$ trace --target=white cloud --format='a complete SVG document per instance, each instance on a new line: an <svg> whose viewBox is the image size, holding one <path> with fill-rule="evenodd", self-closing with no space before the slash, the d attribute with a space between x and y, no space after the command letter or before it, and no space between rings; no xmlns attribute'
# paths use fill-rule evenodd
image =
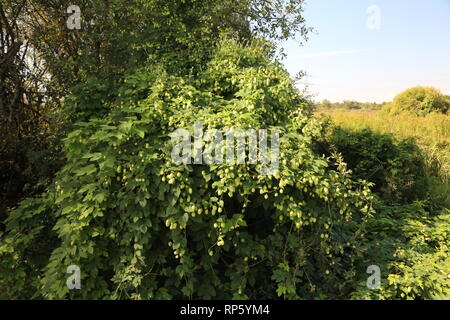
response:
<svg viewBox="0 0 450 320"><path fill-rule="evenodd" d="M300 59L315 58L326 57L342 55L349 55L365 53L369 51L370 50L364 49L360 49L358 50L343 50L329 51L313 53L309 53L297 55L296 54L295 58Z"/></svg>

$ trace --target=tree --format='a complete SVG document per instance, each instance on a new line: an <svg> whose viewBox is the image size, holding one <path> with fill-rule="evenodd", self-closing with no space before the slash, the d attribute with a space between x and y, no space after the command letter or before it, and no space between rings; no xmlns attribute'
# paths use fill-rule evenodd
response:
<svg viewBox="0 0 450 320"><path fill-rule="evenodd" d="M1 223L8 212L8 207L14 206L18 201L29 194L44 189L36 187L50 178L59 166L57 137L59 131L54 127L53 115L58 103L48 91L48 74L39 55L27 40L28 30L21 22L25 15L26 1L20 1L14 4L1 0L0 5L0 231L3 227Z"/></svg>
<svg viewBox="0 0 450 320"><path fill-rule="evenodd" d="M332 106L331 102L329 100L325 99L324 99L321 104L322 107L328 109Z"/></svg>
<svg viewBox="0 0 450 320"><path fill-rule="evenodd" d="M308 33L302 14L303 0L294 1L218 0L207 1L149 0L75 1L81 10L81 30L70 30L66 24L71 13L66 10L75 3L69 0L48 1L44 0L0 0L1 49L0 56L0 184L1 195L0 222L7 209L27 194L24 190L26 183L36 187L38 181L50 181L61 163L59 149L62 128L70 130L70 123L108 114L111 103L117 98L118 90L126 76L143 65L157 67L162 65L166 71L175 74L194 74L204 68L222 32L226 32L243 42L249 42L257 36L263 34L274 42L285 39L299 31L303 37Z"/></svg>
<svg viewBox="0 0 450 320"><path fill-rule="evenodd" d="M32 0L26 3L26 14L21 22L30 29L30 44L41 54L52 77L52 87L61 97L70 93L72 88L81 82L89 81L96 84L103 90L108 91L119 85L126 73L145 64L165 64L167 71L178 74L194 73L204 66L221 33L226 32L243 42L262 36L275 42L287 39L299 33L302 40L309 32L302 15L303 0L282 1L238 0L214 0L210 1L196 0L183 1L173 0L147 0L77 1L81 11L81 30L71 30L67 28L66 23L70 15L66 11L73 1L67 0L50 1ZM94 108L93 110L80 110L80 119L105 111ZM107 104L108 100L80 101L83 105Z"/></svg>
<svg viewBox="0 0 450 320"><path fill-rule="evenodd" d="M351 101L347 100L343 102L342 105L345 109L353 110L354 109L361 109L360 103L359 103L355 101Z"/></svg>
<svg viewBox="0 0 450 320"><path fill-rule="evenodd" d="M414 87L401 93L395 97L392 103L388 104L385 110L393 113L410 112L419 115L425 115L434 112L441 113L445 113L450 109L450 104L443 94L437 89L429 87Z"/></svg>

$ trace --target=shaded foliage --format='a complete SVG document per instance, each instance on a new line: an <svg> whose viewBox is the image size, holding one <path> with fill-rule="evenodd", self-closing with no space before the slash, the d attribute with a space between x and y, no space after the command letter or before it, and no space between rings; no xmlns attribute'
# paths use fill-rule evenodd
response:
<svg viewBox="0 0 450 320"><path fill-rule="evenodd" d="M8 214L8 208L14 205L20 200L30 194L42 192L43 188L47 184L61 164L58 123L54 115L54 111L59 104L49 96L46 88L47 82L45 69L42 65L42 60L26 40L27 33L20 22L24 15L26 2L22 1L15 4L2 0L0 4L0 106L0 231L3 227L1 222Z"/></svg>
<svg viewBox="0 0 450 320"><path fill-rule="evenodd" d="M326 143L326 148L328 152L332 151L341 153L350 170L352 170L353 176L355 178L369 181L374 183L373 191L374 191L387 201L404 202L408 202L421 199L426 195L427 186L426 171L424 156L413 139L408 139L397 141L390 134L379 134L367 129L360 131L354 131L337 127L331 127L328 136Z"/></svg>

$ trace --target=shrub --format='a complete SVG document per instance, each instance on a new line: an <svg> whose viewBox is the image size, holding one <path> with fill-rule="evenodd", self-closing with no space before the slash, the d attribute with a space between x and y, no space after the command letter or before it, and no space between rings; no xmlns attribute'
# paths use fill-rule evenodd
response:
<svg viewBox="0 0 450 320"><path fill-rule="evenodd" d="M302 98L285 70L277 63L270 62L263 46L242 47L230 40L222 42L204 72L196 78L184 78L153 70L128 76L122 94L109 115L78 124L65 141L67 163L58 174L56 182L41 199L28 199L7 220L8 231L0 246L0 270L8 276L0 278L0 290L10 298L129 298L133 299L230 298L341 298L351 292L355 283L355 262L360 255L356 245L364 235L360 223L370 217L372 196L366 183L352 181L342 162L337 171L328 169L336 160L315 153L312 145L321 135L321 125L302 112ZM202 120L205 126L224 131L226 127L279 129L281 133L280 171L272 177L258 174L263 165L174 165L170 155L172 145L168 135L181 127L191 128L196 120ZM66 285L67 266L77 264L81 270L82 290L69 291ZM134 83L144 79L148 85L148 96L136 102L132 100ZM58 239L45 245L39 240L45 235L45 239ZM33 256L43 259L36 263Z"/></svg>
<svg viewBox="0 0 450 320"><path fill-rule="evenodd" d="M368 129L364 129L360 131L354 131L336 126L331 128L327 140L326 149L336 151L342 154L344 159L352 173L353 178L366 180L374 183L373 191L386 200L401 202L410 202L425 195L426 191L427 180L426 179L424 157L413 139L395 140L392 135L375 133Z"/></svg>
<svg viewBox="0 0 450 320"><path fill-rule="evenodd" d="M47 265L49 257L52 251L58 244L58 240L55 233L52 229L55 223L52 205L55 199L51 197L55 194L50 192L38 198L29 198L23 201L20 206L7 220L7 231L8 237L3 237L0 231L0 300L7 299L25 299L38 298L42 297L39 289L43 268Z"/></svg>
<svg viewBox="0 0 450 320"><path fill-rule="evenodd" d="M385 111L396 114L403 112L410 112L419 115L424 115L435 112L438 113L446 113L450 107L450 104L447 98L438 90L434 88L422 87L414 87L401 93L394 98L393 102L385 106Z"/></svg>
<svg viewBox="0 0 450 320"><path fill-rule="evenodd" d="M42 193L46 186L50 184L55 174L62 166L61 144L60 141L61 131L52 121L51 125L41 119L42 124L37 125L38 119L21 120L6 124L0 131L0 232L5 228L3 222L9 214L10 208L16 206L19 202L27 197ZM46 113L47 119L52 118Z"/></svg>
<svg viewBox="0 0 450 320"><path fill-rule="evenodd" d="M366 279L361 278L360 287L351 294L352 299L406 299L410 300L421 299L448 299L450 295L450 254L449 250L450 240L450 210L444 209L439 216L426 211L426 205L422 202L416 202L408 205L387 206L381 203L375 204L376 211L384 213L383 215L369 221L366 225L367 236L361 245L367 253L364 257L370 257L368 261L363 257L361 268L374 263L381 267L381 290L367 290Z"/></svg>

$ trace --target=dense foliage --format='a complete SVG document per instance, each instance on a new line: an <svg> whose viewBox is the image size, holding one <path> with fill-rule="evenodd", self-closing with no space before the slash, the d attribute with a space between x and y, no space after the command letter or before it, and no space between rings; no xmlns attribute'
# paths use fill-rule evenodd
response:
<svg viewBox="0 0 450 320"><path fill-rule="evenodd" d="M83 11L83 29L67 30L65 13L70 1L25 1L19 6L0 0L8 20L17 20L13 28L2 27L2 35L9 34L1 62L8 61L8 68L3 69L1 94L17 111L11 116L10 108L3 108L0 119L9 125L2 132L8 142L0 146L2 167L17 167L8 178L24 177L15 187L20 199L12 199L12 191L3 196L6 183L1 184L6 219L0 229L0 299L359 299L432 299L450 296L449 215L447 199L431 196L422 156L413 141L398 141L389 136L366 131L354 132L331 127L311 116L311 103L302 95L276 57L276 41L309 33L301 14L303 1L261 1L255 0L189 1L145 0L79 1ZM173 145L170 134L183 127L192 133L195 121L201 121L206 128L224 133L230 128L280 130L280 170L271 176L262 174L265 164L176 165L171 156ZM382 289L369 290L366 285L368 265L380 265L382 272ZM67 268L73 264L81 268L81 290L69 290ZM15 39L26 38L36 56L33 60L18 49ZM13 92L22 85L24 100L17 100ZM30 106L46 112L35 118ZM31 86L29 75L40 75ZM27 183L32 186L32 192L24 192ZM30 60L37 71L28 71ZM366 104L367 108L377 108L377 104ZM354 109L354 102L344 103Z"/></svg>
<svg viewBox="0 0 450 320"><path fill-rule="evenodd" d="M450 107L450 100L437 89L429 87L414 87L401 93L394 98L393 102L386 105L384 109L386 112L393 113L410 112L417 115L425 115L431 113L447 113Z"/></svg>
<svg viewBox="0 0 450 320"><path fill-rule="evenodd" d="M68 163L59 174L53 190L40 199L26 201L9 219L10 233L1 249L2 271L14 264L14 270L2 285L16 295L23 294L22 282L30 292L48 298L257 298L284 296L292 298L321 296L326 297L339 297L351 288L356 270L352 270L353 260L358 256L354 244L362 234L356 222L364 220L371 212L368 186L352 181L343 167L336 171L326 169L331 161L314 154L309 146L321 131L319 125L301 113L301 98L285 71L278 64L269 62L266 53L260 46L240 47L234 41L225 41L218 49L208 67L197 79L188 79L150 71L128 77L123 92L133 97L135 82L148 83L150 95L135 104L122 97L111 114L105 118L77 124L78 129L69 134L66 143ZM282 131L281 167L277 176L262 176L253 165L175 166L170 157L170 133L180 127L189 127L196 120L202 120L207 125L221 130L228 127L259 128L277 128ZM83 271L83 290L70 293L65 285L67 265L78 264ZM53 251L39 254L36 259L51 256L44 266L27 255L40 238L52 239L57 235L58 241L41 245ZM51 231L38 222L47 217L54 223ZM35 282L19 281L21 277L31 278L26 270L36 273ZM21 233L27 233L19 245L15 240ZM56 235L42 235L47 231Z"/></svg>
<svg viewBox="0 0 450 320"><path fill-rule="evenodd" d="M43 190L53 178L64 162L64 155L61 151L61 138L71 130L70 123L107 115L111 106L118 97L125 75L143 66L163 64L167 72L182 75L193 75L200 71L208 60L222 32L228 32L241 42L251 41L258 35L263 35L274 43L298 35L303 39L309 32L302 15L303 0L288 1L234 0L209 1L189 0L116 0L108 1L36 0L22 1L0 0L0 230L3 229L2 221L19 201ZM72 4L80 7L81 29L70 30L67 25L71 13L66 11ZM60 103L65 98L70 101L63 110Z"/></svg>
<svg viewBox="0 0 450 320"><path fill-rule="evenodd" d="M448 280L450 276L449 255L449 227L450 189L445 161L448 157L447 143L450 132L448 132L448 116L434 115L425 118L408 114L389 116L382 112L339 111L327 113L326 123L333 119L334 125L327 125L328 133L323 141L319 145L320 150L339 150L347 161L354 177L363 177L375 183L372 190L382 198L382 202L377 201L373 206L379 215L365 224L367 237L363 241L370 259L363 264L367 265L371 261L377 261L383 275L381 289L368 291L362 279L360 287L351 295L353 299L450 299ZM388 186L394 181L395 192L383 192L377 186ZM419 153L412 140L417 140L421 148ZM392 139L393 134L406 140ZM402 181L411 181L403 185ZM364 128L372 128L372 132ZM365 163L366 167L359 165ZM385 132L379 134L373 132Z"/></svg>
<svg viewBox="0 0 450 320"><path fill-rule="evenodd" d="M167 72L182 75L196 73L205 65L222 32L230 33L242 42L251 41L260 34L274 42L288 39L296 35L301 39L305 38L309 31L302 16L303 8L303 0L288 1L280 0L272 1L250 0L127 0L95 1L83 0L75 2L81 11L81 29L69 30L66 25L68 19L67 8L75 3L70 0L47 1L31 0L22 9L23 19L19 22L29 28L27 38L45 60L45 66L51 74L52 80L51 92L61 97L80 89L77 84L91 82L90 93L99 90L96 98L104 100L92 102L103 107L114 99L113 95L102 94L120 86L125 74L143 65L164 64ZM69 110L69 116L74 120L85 120L106 111L90 104L81 106L76 110Z"/></svg>
<svg viewBox="0 0 450 320"><path fill-rule="evenodd" d="M352 131L344 129L340 127L332 127L326 140L335 150L343 155L344 160L352 171L354 178L370 181L375 184L373 190L387 201L392 200L398 202L410 202L414 200L419 200L425 194L427 187L424 158L422 153L413 140L409 139L396 142L391 135L375 133L368 129L360 131Z"/></svg>
<svg viewBox="0 0 450 320"><path fill-rule="evenodd" d="M366 225L367 235L362 246L366 251L371 253L370 258L365 264L376 260L383 274L388 275L383 277L380 290L368 290L362 280L359 289L352 293L352 299L406 299L410 300L439 299L449 300L450 296L450 253L449 249L450 229L450 210L445 209L440 213L430 213L429 207L423 202L415 202L408 205L400 205L388 206L381 204L375 205L375 209L383 215L373 219Z"/></svg>
<svg viewBox="0 0 450 320"><path fill-rule="evenodd" d="M42 192L55 172L61 166L60 147L59 139L61 135L58 128L55 110L58 104L43 90L46 84L38 55L24 39L25 35L17 18L22 14L22 6L12 4L2 0L0 4L0 149L0 230L3 229L2 221L6 218L9 208L30 194Z"/></svg>

